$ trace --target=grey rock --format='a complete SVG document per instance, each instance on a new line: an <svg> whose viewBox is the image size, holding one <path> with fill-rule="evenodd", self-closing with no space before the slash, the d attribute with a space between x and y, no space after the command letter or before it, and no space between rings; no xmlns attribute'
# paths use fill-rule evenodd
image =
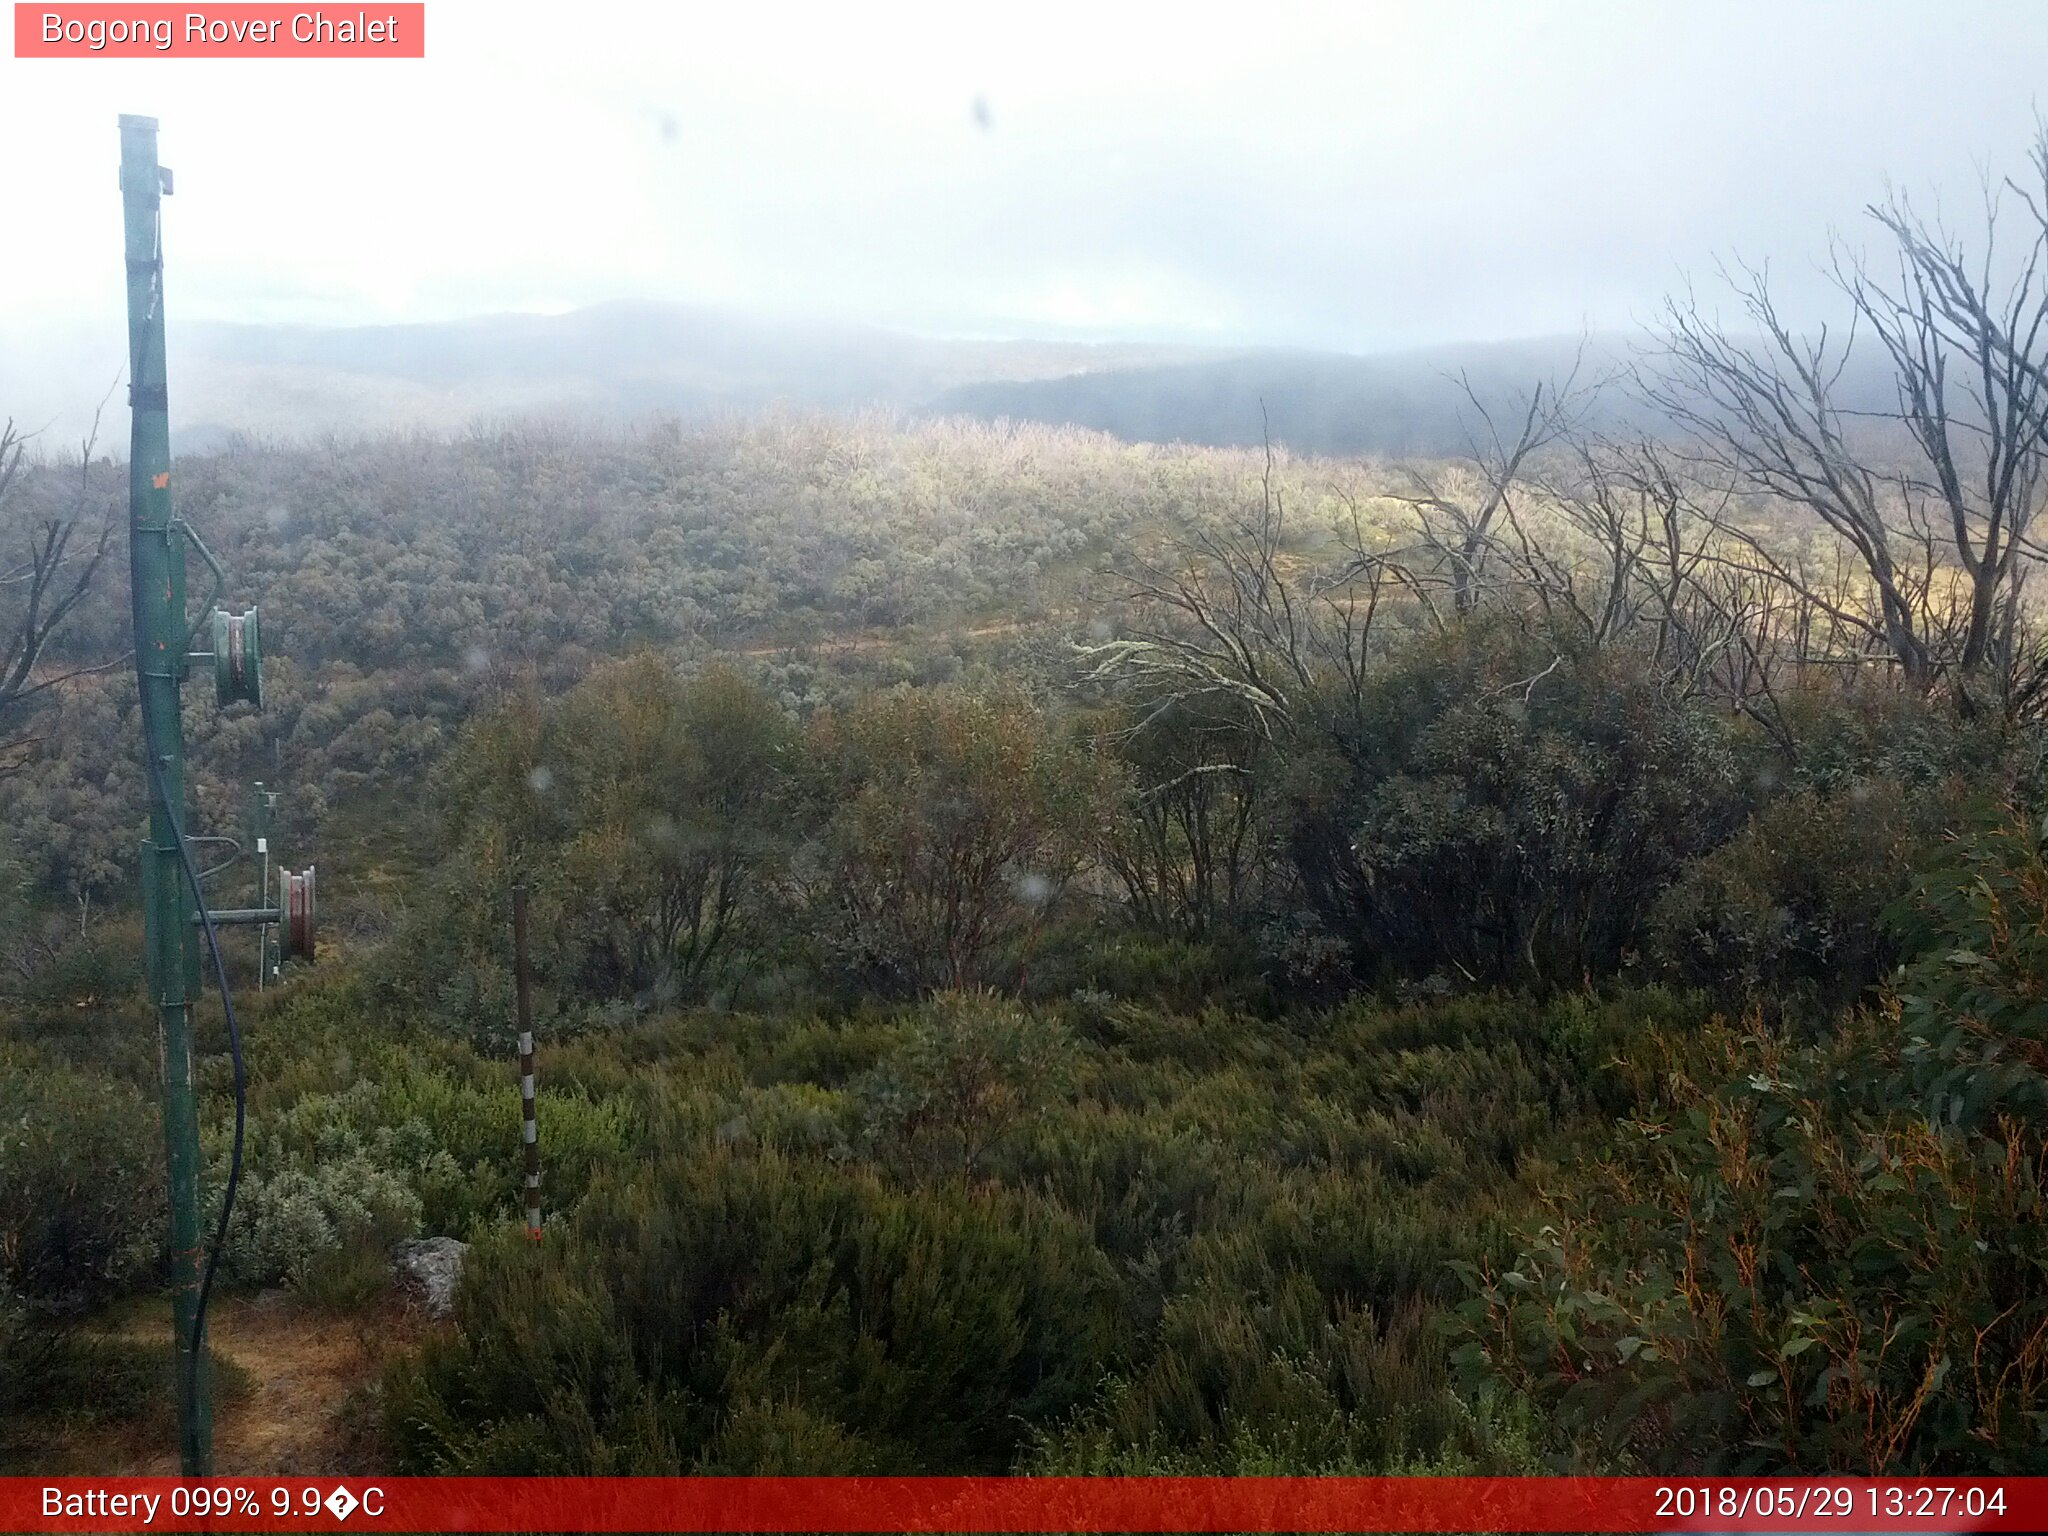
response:
<svg viewBox="0 0 2048 1536"><path fill-rule="evenodd" d="M418 1291L429 1316L441 1319L450 1313L469 1247L468 1243L449 1237L442 1236L401 1242L392 1251L392 1270L400 1280Z"/></svg>

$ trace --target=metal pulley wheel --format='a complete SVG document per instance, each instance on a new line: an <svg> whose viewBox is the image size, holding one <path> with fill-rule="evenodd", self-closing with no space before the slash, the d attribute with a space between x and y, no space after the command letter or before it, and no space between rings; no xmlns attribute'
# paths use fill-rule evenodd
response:
<svg viewBox="0 0 2048 1536"><path fill-rule="evenodd" d="M256 609L252 607L244 614L234 615L215 608L211 620L217 702L223 706L236 702L248 702L260 708L262 704L260 636Z"/></svg>
<svg viewBox="0 0 2048 1536"><path fill-rule="evenodd" d="M284 916L280 931L281 959L302 959L310 961L315 957L316 937L315 866L310 866L297 874L281 870L280 907Z"/></svg>

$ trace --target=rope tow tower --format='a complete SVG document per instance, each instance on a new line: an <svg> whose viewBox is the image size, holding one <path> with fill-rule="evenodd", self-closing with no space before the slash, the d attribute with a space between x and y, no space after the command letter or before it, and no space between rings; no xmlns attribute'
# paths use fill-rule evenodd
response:
<svg viewBox="0 0 2048 1536"><path fill-rule="evenodd" d="M180 1464L186 1477L212 1472L212 1402L204 1347L206 1310L242 1171L246 1083L239 1028L217 930L228 925L277 926L285 955L312 958L315 942L314 870L280 871L275 904L270 903L267 861L259 908L210 910L193 844L233 840L194 837L186 831L186 768L181 713L182 685L195 661L212 666L217 704L262 704L260 636L254 608L233 615L216 606L228 583L219 562L173 509L164 313L162 199L173 192L173 174L159 163L156 119L125 114L119 118L127 301L131 421L129 518L131 609L149 823L141 870L147 988L159 1015L162 1109L169 1201L169 1242ZM191 1007L201 990L201 963L209 955L219 985L233 1063L234 1131L227 1181L211 1244L202 1242L201 1164ZM213 578L206 616L194 624L187 614L187 563L195 551ZM191 650L202 629L210 632L211 651Z"/></svg>

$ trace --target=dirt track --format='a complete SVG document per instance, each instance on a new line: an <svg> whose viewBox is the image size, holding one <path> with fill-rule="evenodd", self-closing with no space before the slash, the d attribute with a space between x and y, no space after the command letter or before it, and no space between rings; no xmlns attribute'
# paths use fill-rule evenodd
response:
<svg viewBox="0 0 2048 1536"><path fill-rule="evenodd" d="M364 1313L344 1314L305 1308L283 1293L217 1300L208 1328L212 1351L239 1366L249 1379L248 1392L217 1403L215 1414L215 1475L310 1475L377 1470L364 1464L374 1389L386 1357L425 1328L418 1315L393 1302ZM61 1464L44 1466L45 1472L108 1475L175 1475L179 1469L169 1413L151 1424L101 1427L67 1436L52 1448ZM128 1332L137 1337L163 1337L169 1330L167 1305L160 1320L142 1316Z"/></svg>

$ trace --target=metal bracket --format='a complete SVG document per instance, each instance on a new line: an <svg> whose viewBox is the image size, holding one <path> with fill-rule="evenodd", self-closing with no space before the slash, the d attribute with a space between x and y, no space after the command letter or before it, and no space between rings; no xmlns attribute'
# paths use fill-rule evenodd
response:
<svg viewBox="0 0 2048 1536"><path fill-rule="evenodd" d="M168 196L174 194L174 177L171 168L159 164L155 167L157 186L153 189L137 188L144 191L153 190L160 196ZM128 173L130 167L124 161L120 178L120 188L125 194L129 189ZM146 123L153 129L155 125L153 120L143 119L135 119L139 123Z"/></svg>
<svg viewBox="0 0 2048 1536"><path fill-rule="evenodd" d="M225 572L192 525L181 517L174 515L170 522L190 543L206 566L212 578L212 586L200 609L200 617L192 621L184 643L186 650L190 649L202 629L208 628L212 623L212 612L225 591L227 583Z"/></svg>
<svg viewBox="0 0 2048 1536"><path fill-rule="evenodd" d="M225 835L198 835L188 834L186 840L190 844L223 844L229 846L230 854L226 860L198 872L202 881L230 867L240 859L242 851L239 839Z"/></svg>
<svg viewBox="0 0 2048 1536"><path fill-rule="evenodd" d="M278 905L257 908L209 910L207 914L216 926L277 926L280 930L281 958L312 960L316 952L315 866L309 866L298 874L279 868ZM190 916L194 925L203 922L196 909Z"/></svg>

